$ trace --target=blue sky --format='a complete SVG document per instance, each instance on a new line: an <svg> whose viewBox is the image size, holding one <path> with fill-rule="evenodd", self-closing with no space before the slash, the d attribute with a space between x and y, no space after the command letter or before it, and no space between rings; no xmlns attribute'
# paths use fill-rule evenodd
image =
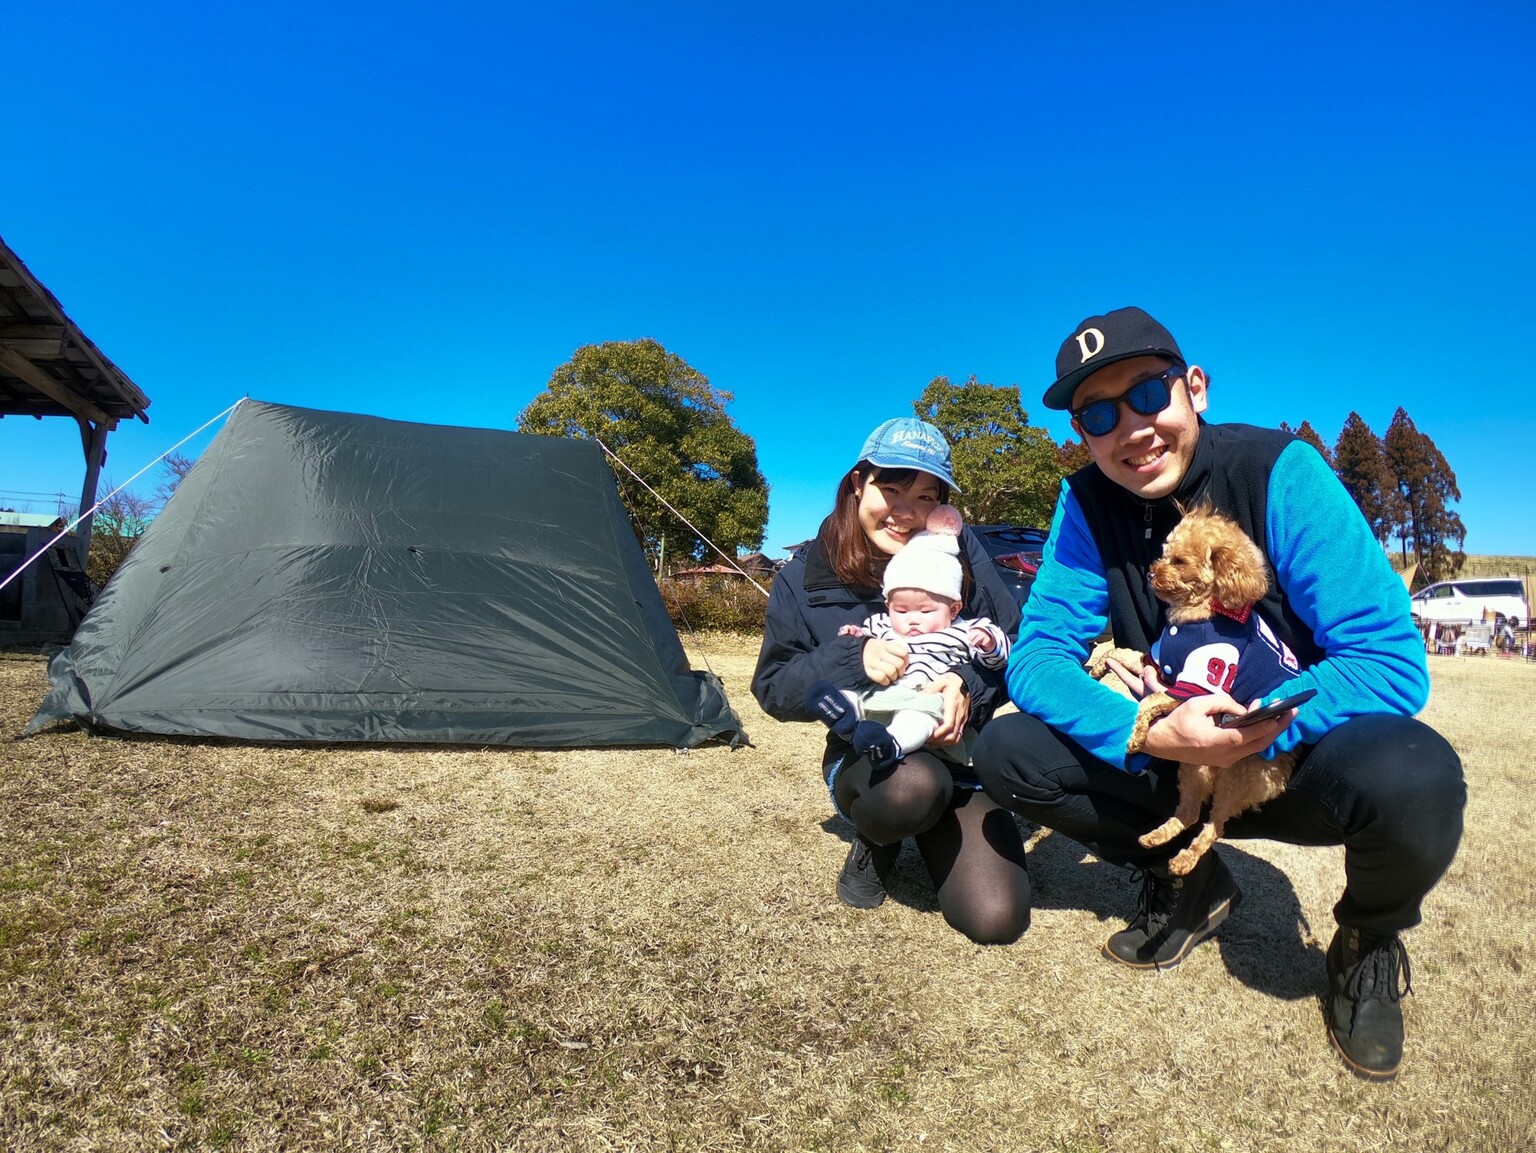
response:
<svg viewBox="0 0 1536 1153"><path fill-rule="evenodd" d="M1528 4L1065 5L464 3L65 3L22 7L5 18L11 131L0 157L0 233L99 346L152 398L150 426L122 426L109 440L108 474L119 482L241 396L404 419L506 428L578 346L653 336L734 396L729 413L755 441L770 488L769 554L812 533L867 432L941 375L1021 386L1030 420L1063 439L1067 421L1039 405L1058 346L1082 317L1133 302L1157 315L1212 377L1212 419L1314 425L1331 444L1352 409L1381 435L1399 404L1440 447L1458 476L1469 552L1536 556L1536 402L1525 356L1533 323L1536 17ZM77 498L83 465L72 422L0 419L0 503L47 512L57 490Z"/></svg>

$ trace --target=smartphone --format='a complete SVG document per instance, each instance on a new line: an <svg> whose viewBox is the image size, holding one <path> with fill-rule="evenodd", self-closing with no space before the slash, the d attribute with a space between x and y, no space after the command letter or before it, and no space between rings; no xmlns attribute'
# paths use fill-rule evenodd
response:
<svg viewBox="0 0 1536 1153"><path fill-rule="evenodd" d="M1313 698L1317 694L1317 689L1308 689L1294 695L1268 705L1257 708L1243 714L1224 713L1219 715L1217 722L1220 727L1227 728L1247 727L1279 716L1291 709L1297 707Z"/></svg>

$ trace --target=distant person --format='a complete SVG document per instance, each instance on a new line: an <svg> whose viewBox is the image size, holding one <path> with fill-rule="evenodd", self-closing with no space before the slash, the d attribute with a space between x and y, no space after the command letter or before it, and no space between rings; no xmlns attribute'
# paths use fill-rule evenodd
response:
<svg viewBox="0 0 1536 1153"><path fill-rule="evenodd" d="M976 767L992 799L1087 846L1102 860L1138 870L1142 886L1137 912L1102 948L1105 958L1137 969L1171 969L1226 920L1241 896L1218 852L1207 853L1190 874L1176 878L1166 863L1190 842L1194 829L1153 850L1141 847L1137 837L1163 823L1176 808L1178 762L1226 767L1253 753L1295 752L1298 764L1284 794L1228 823L1225 835L1345 846L1346 887L1333 912L1339 925L1327 949L1326 1030L1350 1069L1369 1079L1390 1079L1399 1069L1405 1037L1400 997L1410 988L1410 964L1399 934L1420 921L1422 899L1445 872L1460 842L1465 791L1459 758L1441 736L1413 718L1429 697L1424 645L1411 619L1408 596L1358 509L1316 450L1286 433L1243 425L1206 423L1209 377L1185 358L1169 332L1141 309L1126 308L1084 320L1062 344L1045 406L1069 411L1093 463L1066 479L1008 670L1009 691L1022 712L999 718L980 736ZM1300 673L1264 701L1312 688L1318 695L1302 708L1247 728L1219 728L1215 717L1263 702L1235 701L1222 689L1228 670L1211 661L1208 695L1192 697L1149 727L1140 754L1126 752L1138 704L1088 677L1083 661L1108 621L1117 645L1147 652L1166 621L1147 576L1180 512L1203 498L1236 521L1259 546L1274 578L1255 610L1299 661ZM1137 698L1160 688L1155 667L1137 679L1121 666L1115 670Z"/></svg>
<svg viewBox="0 0 1536 1153"><path fill-rule="evenodd" d="M1508 618L1502 618L1498 628L1496 640L1496 646L1500 651L1513 652L1520 646L1515 631Z"/></svg>
<svg viewBox="0 0 1536 1153"><path fill-rule="evenodd" d="M806 710L821 719L834 733L850 741L856 754L868 756L876 770L888 769L905 756L922 748L943 719L943 697L924 688L955 667L973 661L985 669L1002 670L1010 647L1008 636L987 618L960 618L963 575L959 560L959 535L964 525L960 512L952 506L942 505L929 514L925 528L911 536L906 546L888 561L883 580L885 611L871 615L862 625L842 625L838 635L873 637L907 653L907 667L891 686L856 691L841 689L829 681L815 681L807 691Z"/></svg>
<svg viewBox="0 0 1536 1153"><path fill-rule="evenodd" d="M912 836L936 889L940 910L952 926L979 944L1014 941L1029 925L1030 891L1018 822L985 795L969 766L949 752L968 732L985 725L1005 696L1001 672L972 659L937 677L926 689L942 699L942 716L924 747L880 769L838 732L829 732L822 767L834 807L855 825L855 838L835 887L840 900L858 908L874 908L886 898L885 882L903 839ZM833 511L810 542L775 577L752 691L766 712L781 720L814 721L805 704L811 684L822 681L859 691L896 683L910 663L907 649L875 637L844 634L844 626L857 626L883 609L882 581L889 565L955 490L948 444L936 427L911 417L883 422L866 440L858 461L839 478ZM967 529L961 533L962 613L987 617L1008 635L1018 626L1018 608L977 540Z"/></svg>

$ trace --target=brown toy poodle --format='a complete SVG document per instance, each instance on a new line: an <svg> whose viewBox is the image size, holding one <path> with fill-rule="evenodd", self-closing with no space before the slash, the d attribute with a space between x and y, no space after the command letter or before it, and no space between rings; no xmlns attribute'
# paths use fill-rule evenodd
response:
<svg viewBox="0 0 1536 1153"><path fill-rule="evenodd" d="M1269 588L1266 566L1259 549L1235 522L1203 503L1186 512L1164 543L1162 557L1151 566L1150 577L1154 592L1167 606L1170 627L1209 621L1216 611L1244 616ZM1168 863L1173 875L1186 875L1221 835L1226 822L1247 809L1254 808L1283 792L1294 768L1295 757L1281 752L1272 761L1253 754L1225 769L1185 762L1179 765L1179 805L1171 818L1139 839L1144 848L1163 845L1199 821L1206 802L1211 805L1208 821L1194 840ZM1139 752L1151 723L1177 706L1182 698L1161 692L1142 698L1128 752ZM1138 675L1152 658L1134 650L1116 648L1095 656L1088 670L1096 677L1114 677L1104 662L1113 658Z"/></svg>

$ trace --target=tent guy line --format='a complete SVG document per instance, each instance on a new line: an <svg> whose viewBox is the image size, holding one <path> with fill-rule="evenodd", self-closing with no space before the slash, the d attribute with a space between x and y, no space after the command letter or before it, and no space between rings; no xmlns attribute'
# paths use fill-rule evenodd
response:
<svg viewBox="0 0 1536 1153"><path fill-rule="evenodd" d="M220 420L228 417L248 397L241 397L232 405L218 414L146 464L129 478L67 524L51 539L0 583L0 591L17 578L33 563L87 518L91 516L115 496L152 468L189 441Z"/></svg>
<svg viewBox="0 0 1536 1153"><path fill-rule="evenodd" d="M599 438L593 437L603 452L625 469L632 476L666 508L694 532L732 567L762 593L765 597L769 595L768 591L741 568L736 559L726 553L701 530L690 521L631 468Z"/></svg>

